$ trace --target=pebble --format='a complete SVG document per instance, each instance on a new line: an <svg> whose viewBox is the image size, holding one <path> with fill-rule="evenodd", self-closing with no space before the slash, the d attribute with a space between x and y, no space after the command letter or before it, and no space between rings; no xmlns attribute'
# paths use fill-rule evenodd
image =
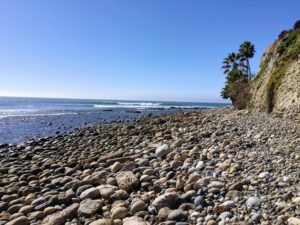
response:
<svg viewBox="0 0 300 225"><path fill-rule="evenodd" d="M69 134L32 140L19 145L0 145L0 224L16 225L21 224L42 225L102 225L135 224L139 225L160 224L184 225L189 224L205 225L228 224L300 224L298 214L300 177L298 175L300 136L300 127L292 122L261 113L255 114L234 111L230 108L218 108L195 112L188 112L148 117L132 122L111 123L79 129Z"/></svg>
<svg viewBox="0 0 300 225"><path fill-rule="evenodd" d="M132 172L128 171L124 171L117 174L116 179L118 185L120 189L122 189L128 192L132 191L135 188L139 185L139 182L137 178Z"/></svg>
<svg viewBox="0 0 300 225"><path fill-rule="evenodd" d="M205 197L199 196L197 196L194 200L194 204L197 206L205 207L207 204L204 198Z"/></svg>
<svg viewBox="0 0 300 225"><path fill-rule="evenodd" d="M300 219L295 217L292 217L288 218L287 223L288 221L288 225L300 225Z"/></svg>
<svg viewBox="0 0 300 225"><path fill-rule="evenodd" d="M92 188L90 188L82 192L80 196L80 199L84 200L89 198L94 199L99 197L100 195L99 189L98 189L94 187Z"/></svg>
<svg viewBox="0 0 300 225"><path fill-rule="evenodd" d="M139 217L134 216L132 217L128 217L123 219L123 225L147 225L150 223L145 222L143 219Z"/></svg>
<svg viewBox="0 0 300 225"><path fill-rule="evenodd" d="M122 219L126 217L128 214L128 209L124 207L118 207L114 209L112 213L112 217L111 215L112 220L118 219Z"/></svg>
<svg viewBox="0 0 300 225"><path fill-rule="evenodd" d="M163 144L165 145L162 145L156 148L156 149L155 153L157 157L165 157L169 152L169 145L167 144Z"/></svg>
<svg viewBox="0 0 300 225"><path fill-rule="evenodd" d="M111 167L111 172L116 173L122 169L123 167L123 165L119 162L115 162Z"/></svg>
<svg viewBox="0 0 300 225"><path fill-rule="evenodd" d="M226 220L227 218L231 218L232 217L232 213L227 211L226 212L222 212L219 216L218 218L221 220Z"/></svg>
<svg viewBox="0 0 300 225"><path fill-rule="evenodd" d="M112 220L110 219L97 219L99 220L94 221L88 225L112 225Z"/></svg>
<svg viewBox="0 0 300 225"><path fill-rule="evenodd" d="M167 207L164 207L160 209L158 213L158 217L159 221L165 221L168 217L169 213L170 215L171 209Z"/></svg>
<svg viewBox="0 0 300 225"><path fill-rule="evenodd" d="M261 218L262 218L261 214L257 213L255 213L251 216L251 220L256 223L259 223Z"/></svg>
<svg viewBox="0 0 300 225"><path fill-rule="evenodd" d="M132 205L130 209L130 212L134 214L135 213L139 211L143 211L146 207L146 205L144 201L140 200L139 200L134 203Z"/></svg>
<svg viewBox="0 0 300 225"><path fill-rule="evenodd" d="M180 209L176 209L176 210L171 211L168 216L169 221L170 220L177 221L186 220L188 217L186 212Z"/></svg>
<svg viewBox="0 0 300 225"><path fill-rule="evenodd" d="M95 200L90 199L86 199L81 202L78 211L78 215L80 216L89 217L93 215L99 211L101 206L99 202Z"/></svg>
<svg viewBox="0 0 300 225"><path fill-rule="evenodd" d="M261 204L261 200L259 198L255 197L249 197L246 202L247 207L250 208L259 208Z"/></svg>
<svg viewBox="0 0 300 225"><path fill-rule="evenodd" d="M28 225L29 223L29 222L28 218L24 216L21 216L17 218L12 220L13 221L11 221L5 224L8 225Z"/></svg>
<svg viewBox="0 0 300 225"><path fill-rule="evenodd" d="M207 223L207 225L217 225L218 223L214 220L209 220Z"/></svg>
<svg viewBox="0 0 300 225"><path fill-rule="evenodd" d="M149 206L149 209L152 211L158 212L161 208L166 207L171 208L175 206L176 206L179 196L176 192L172 192L170 193L166 193L157 197L154 201L153 201L151 206Z"/></svg>
<svg viewBox="0 0 300 225"><path fill-rule="evenodd" d="M300 204L300 197L296 197L292 199L293 202L299 204Z"/></svg>
<svg viewBox="0 0 300 225"><path fill-rule="evenodd" d="M110 198L118 189L117 187L112 185L106 184L105 185L101 185L96 188L100 191L99 192L101 197L104 198Z"/></svg>

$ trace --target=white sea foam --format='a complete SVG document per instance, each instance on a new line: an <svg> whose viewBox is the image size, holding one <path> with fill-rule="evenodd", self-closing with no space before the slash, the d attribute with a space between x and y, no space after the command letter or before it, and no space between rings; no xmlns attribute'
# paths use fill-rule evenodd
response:
<svg viewBox="0 0 300 225"><path fill-rule="evenodd" d="M149 107L156 106L154 107L161 106L161 103L157 103L141 102L129 102L131 103L123 102L117 102L118 105L131 106L138 106Z"/></svg>
<svg viewBox="0 0 300 225"><path fill-rule="evenodd" d="M175 105L177 104L171 105L163 105L162 103L150 102L116 102L116 104L95 104L94 107L101 108L125 108L144 109L149 109L153 108L154 109L161 109L180 108L188 109L199 108L211 108L209 107L204 106L188 105Z"/></svg>
<svg viewBox="0 0 300 225"><path fill-rule="evenodd" d="M75 115L79 113L73 113L67 112L69 113L35 113L27 114L29 113L25 114L10 114L0 115L0 118L19 117L27 117L44 116L52 116L69 115Z"/></svg>
<svg viewBox="0 0 300 225"><path fill-rule="evenodd" d="M133 108L137 109L152 108L165 108L161 106L161 103L142 102L115 102L112 104L95 104L94 107L101 108Z"/></svg>

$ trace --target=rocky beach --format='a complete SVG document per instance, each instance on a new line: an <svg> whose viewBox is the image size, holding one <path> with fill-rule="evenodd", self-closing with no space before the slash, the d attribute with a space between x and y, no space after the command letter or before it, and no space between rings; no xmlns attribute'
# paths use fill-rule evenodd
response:
<svg viewBox="0 0 300 225"><path fill-rule="evenodd" d="M70 134L32 140L20 145L0 145L0 224L15 225L120 225L139 225L154 224L183 225L194 224L203 225L230 224L281 224L300 225L300 219L300 126L294 122L275 117L265 113L247 113L243 111L234 111L230 108L218 108L193 112L177 113L170 115L149 116L132 122L113 123L79 129Z"/></svg>

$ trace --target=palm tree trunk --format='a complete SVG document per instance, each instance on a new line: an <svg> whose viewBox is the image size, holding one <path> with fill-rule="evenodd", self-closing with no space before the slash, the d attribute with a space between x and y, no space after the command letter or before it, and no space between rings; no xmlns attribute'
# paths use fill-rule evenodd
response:
<svg viewBox="0 0 300 225"><path fill-rule="evenodd" d="M251 80L250 67L249 58L247 58L247 70L248 80L250 81Z"/></svg>
<svg viewBox="0 0 300 225"><path fill-rule="evenodd" d="M250 65L249 59L247 60L248 62L248 69L250 81L252 79L252 75Z"/></svg>

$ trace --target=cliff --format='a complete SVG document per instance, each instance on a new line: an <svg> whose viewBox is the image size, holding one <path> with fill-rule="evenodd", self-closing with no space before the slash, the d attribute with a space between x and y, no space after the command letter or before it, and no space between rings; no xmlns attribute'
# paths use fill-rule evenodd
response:
<svg viewBox="0 0 300 225"><path fill-rule="evenodd" d="M300 120L300 29L297 27L289 31L283 31L275 42L269 47L267 49L263 55L260 64L260 70L256 77L252 80L252 96L250 104L250 111L262 111L272 113L293 119Z"/></svg>

